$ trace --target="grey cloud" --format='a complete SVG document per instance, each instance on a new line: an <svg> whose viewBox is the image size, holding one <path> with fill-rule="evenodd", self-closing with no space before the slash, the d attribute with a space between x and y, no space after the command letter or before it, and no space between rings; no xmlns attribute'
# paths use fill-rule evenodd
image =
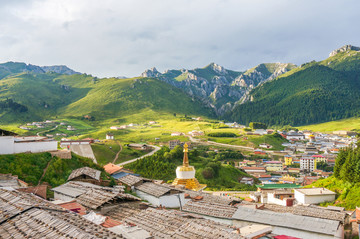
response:
<svg viewBox="0 0 360 239"><path fill-rule="evenodd" d="M298 64L313 60L325 59L330 51L345 44L360 45L360 33L356 30L360 17L358 10L360 6L360 1L306 0L261 0L247 1L229 0L225 1L217 0L129 0L87 1L83 0L33 1L1 1L0 16L0 61L19 60L38 65L65 64L75 70L99 76L138 75L147 68L155 66L160 70L202 67L213 61L233 70L244 70L263 62L292 62Z"/></svg>

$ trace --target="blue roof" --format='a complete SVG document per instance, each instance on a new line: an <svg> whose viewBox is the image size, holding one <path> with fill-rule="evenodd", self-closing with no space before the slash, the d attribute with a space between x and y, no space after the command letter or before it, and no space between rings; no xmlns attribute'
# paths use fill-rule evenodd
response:
<svg viewBox="0 0 360 239"><path fill-rule="evenodd" d="M131 174L131 175L140 176L139 174L135 174L124 172L118 172L120 173L113 174L112 177L115 177L113 178L118 179Z"/></svg>

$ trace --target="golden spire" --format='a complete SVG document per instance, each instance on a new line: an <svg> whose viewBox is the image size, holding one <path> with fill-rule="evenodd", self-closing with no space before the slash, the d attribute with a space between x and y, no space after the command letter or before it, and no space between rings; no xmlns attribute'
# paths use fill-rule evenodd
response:
<svg viewBox="0 0 360 239"><path fill-rule="evenodd" d="M183 147L184 147L183 153L184 151L183 165L184 167L188 167L189 165L188 154L187 156L188 149L188 145L185 143Z"/></svg>

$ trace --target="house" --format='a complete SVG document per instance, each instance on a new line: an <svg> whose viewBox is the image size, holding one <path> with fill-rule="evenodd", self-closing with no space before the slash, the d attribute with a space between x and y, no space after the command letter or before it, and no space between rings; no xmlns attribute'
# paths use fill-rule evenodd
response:
<svg viewBox="0 0 360 239"><path fill-rule="evenodd" d="M138 186L144 183L145 182L149 182L153 181L142 177L141 177L129 174L125 176L118 179L118 181L122 183L124 185L126 185L131 188L132 187Z"/></svg>
<svg viewBox="0 0 360 239"><path fill-rule="evenodd" d="M295 198L294 197L294 193L291 192L291 190L274 190L276 191L268 192L267 195L267 202L265 203L275 204L283 206L293 206Z"/></svg>
<svg viewBox="0 0 360 239"><path fill-rule="evenodd" d="M250 174L265 173L266 171L265 167L242 167L241 169L245 171L246 173Z"/></svg>
<svg viewBox="0 0 360 239"><path fill-rule="evenodd" d="M257 187L257 191L263 192L275 190L280 189L293 189L301 187L300 185L294 184L272 184L274 183L270 184L256 185Z"/></svg>
<svg viewBox="0 0 360 239"><path fill-rule="evenodd" d="M185 200L184 193L181 191L174 188L168 187L170 186L161 185L150 182L145 182L145 183L138 185L140 186L135 186L135 191L138 196L144 200L146 200L155 206L161 206L169 208L180 208L185 204Z"/></svg>
<svg viewBox="0 0 360 239"><path fill-rule="evenodd" d="M204 132L202 131L198 131L195 130L188 132L189 135L193 137L199 136L203 136L204 134Z"/></svg>
<svg viewBox="0 0 360 239"><path fill-rule="evenodd" d="M105 171L111 175L116 173L120 171L123 167L121 167L117 165L110 163L107 164L103 166L103 167Z"/></svg>
<svg viewBox="0 0 360 239"><path fill-rule="evenodd" d="M325 156L321 155L312 155L313 158L315 158L317 163L320 162L327 163L327 158Z"/></svg>
<svg viewBox="0 0 360 239"><path fill-rule="evenodd" d="M25 182L19 179L18 180L18 176L10 174L0 174L0 189L1 187L8 188L10 187L16 189L26 187L28 187L28 184Z"/></svg>
<svg viewBox="0 0 360 239"><path fill-rule="evenodd" d="M106 187L100 186L85 182L75 181L71 181L50 190L54 191L54 200L70 201L75 200L84 207L95 210L104 206L111 205L125 201L139 201L140 199L130 194L126 194L122 188L118 187Z"/></svg>
<svg viewBox="0 0 360 239"><path fill-rule="evenodd" d="M316 170L316 158L303 156L300 160L300 169L303 170L311 172L315 170Z"/></svg>
<svg viewBox="0 0 360 239"><path fill-rule="evenodd" d="M179 146L181 142L179 141L181 140L170 140L169 143L169 148L170 150L174 149L178 144Z"/></svg>
<svg viewBox="0 0 360 239"><path fill-rule="evenodd" d="M274 147L269 144L265 143L261 143L260 145L259 143L259 147L268 149L272 149L270 148Z"/></svg>
<svg viewBox="0 0 360 239"><path fill-rule="evenodd" d="M109 128L113 130L117 130L122 129L120 127L116 126L112 126Z"/></svg>
<svg viewBox="0 0 360 239"><path fill-rule="evenodd" d="M148 124L152 125L153 124L157 124L157 122L155 121L149 121L149 123Z"/></svg>
<svg viewBox="0 0 360 239"><path fill-rule="evenodd" d="M75 128L74 127L69 125L68 127L67 125L67 130L70 131L75 131L77 129Z"/></svg>
<svg viewBox="0 0 360 239"><path fill-rule="evenodd" d="M283 166L281 161L267 161L266 164L266 171L272 172L277 171L281 171L283 170Z"/></svg>
<svg viewBox="0 0 360 239"><path fill-rule="evenodd" d="M292 164L293 158L291 155L285 155L284 157L285 165L288 166Z"/></svg>
<svg viewBox="0 0 360 239"><path fill-rule="evenodd" d="M173 132L172 131L171 136L181 136L185 134L181 132L180 132Z"/></svg>
<svg viewBox="0 0 360 239"><path fill-rule="evenodd" d="M254 152L254 154L259 155L266 155L266 152L260 149L255 149Z"/></svg>
<svg viewBox="0 0 360 239"><path fill-rule="evenodd" d="M257 129L252 133L255 135L264 135L268 134L266 130L264 129Z"/></svg>
<svg viewBox="0 0 360 239"><path fill-rule="evenodd" d="M272 226L272 233L279 235L287 235L283 237L278 236L277 238L319 238L323 239L338 238L343 238L344 226L341 221L309 216L298 215L290 213L285 213L269 210L265 210L243 206L240 206L232 216L232 226L238 227L248 225L268 225ZM277 206L285 209L289 208L291 209L295 207L289 207Z"/></svg>
<svg viewBox="0 0 360 239"><path fill-rule="evenodd" d="M299 189L294 189L294 193L297 203L302 204L318 204L324 202L330 202L335 200L336 193L329 190L325 188L303 188Z"/></svg>
<svg viewBox="0 0 360 239"><path fill-rule="evenodd" d="M90 222L81 216L75 213L40 198L32 194L12 190L12 191L0 189L0 209L2 213L0 215L1 220L0 229L0 238L75 238L119 238L122 237L95 224Z"/></svg>
<svg viewBox="0 0 360 239"><path fill-rule="evenodd" d="M68 181L90 181L94 180L100 182L100 179L101 171L91 168L87 167L84 167L73 170L72 172L69 176L67 180Z"/></svg>
<svg viewBox="0 0 360 239"><path fill-rule="evenodd" d="M146 150L150 148L151 147L146 144L139 144L131 143L133 144L129 144L125 145L131 148L133 148L139 150Z"/></svg>
<svg viewBox="0 0 360 239"><path fill-rule="evenodd" d="M107 133L106 135L106 139L109 140L114 140L114 134L110 133Z"/></svg>
<svg viewBox="0 0 360 239"><path fill-rule="evenodd" d="M238 181L241 183L248 184L249 185L253 185L254 183L254 179L249 177L243 177Z"/></svg>
<svg viewBox="0 0 360 239"><path fill-rule="evenodd" d="M301 133L299 133L295 131L291 131L286 134L286 138L287 140L300 141L305 140L305 135Z"/></svg>
<svg viewBox="0 0 360 239"><path fill-rule="evenodd" d="M300 168L287 168L288 172L289 173L293 173L297 174L300 173Z"/></svg>
<svg viewBox="0 0 360 239"><path fill-rule="evenodd" d="M85 140L61 140L60 143L60 147L63 148L69 148L70 145L87 145L91 144L92 140L88 140L84 139Z"/></svg>
<svg viewBox="0 0 360 239"><path fill-rule="evenodd" d="M57 151L57 141L52 139L48 139L47 137L37 136L25 136L23 137L10 135L8 136L0 136L0 155L5 154L13 154L29 152L34 153L53 151ZM1 135L1 130L0 133Z"/></svg>

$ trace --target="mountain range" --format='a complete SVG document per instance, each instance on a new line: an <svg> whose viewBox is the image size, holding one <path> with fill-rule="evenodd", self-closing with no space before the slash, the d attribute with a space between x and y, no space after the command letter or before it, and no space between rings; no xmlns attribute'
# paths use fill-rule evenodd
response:
<svg viewBox="0 0 360 239"><path fill-rule="evenodd" d="M331 52L329 58L323 61L306 63L299 66L289 63L264 63L242 72L230 70L214 63L202 68L170 70L160 73L155 67L144 71L140 77L128 78L99 78L77 72L65 66L37 66L23 63L11 62L0 64L0 122L11 122L35 120L51 117L81 117L87 114L100 121L109 120L120 121L136 114L151 118L164 114L184 114L220 118L246 124L252 121L259 121L272 125L281 125L290 124L294 126L320 122L355 116L360 112L359 94L360 56L360 48L347 45Z"/></svg>

